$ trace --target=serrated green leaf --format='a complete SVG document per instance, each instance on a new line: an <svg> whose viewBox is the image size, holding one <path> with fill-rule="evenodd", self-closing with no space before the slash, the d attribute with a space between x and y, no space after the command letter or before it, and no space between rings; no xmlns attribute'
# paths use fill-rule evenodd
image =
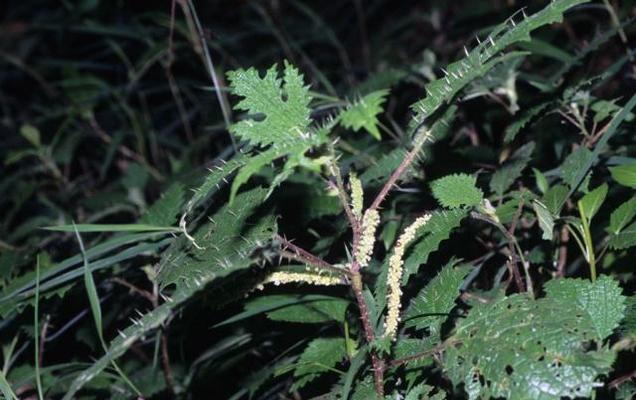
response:
<svg viewBox="0 0 636 400"><path fill-rule="evenodd" d="M458 227L467 214L467 210L456 209L455 210L439 211L434 212L428 222L422 229L417 231L419 239L415 243L410 253L404 261L403 283L406 283L411 275L417 272L419 266L427 262L430 254L437 250L441 242L449 238L452 231Z"/></svg>
<svg viewBox="0 0 636 400"><path fill-rule="evenodd" d="M587 147L579 147L567 156L561 167L561 175L564 182L571 188L575 188L582 178L580 176L580 172L586 165L590 163L593 158L592 152Z"/></svg>
<svg viewBox="0 0 636 400"><path fill-rule="evenodd" d="M605 199L609 188L607 184L604 184L591 191L581 198L580 203L580 207L583 207L584 213L588 220L592 220L593 217L598 211Z"/></svg>
<svg viewBox="0 0 636 400"><path fill-rule="evenodd" d="M636 189L636 164L632 164L628 165L622 165L609 168L613 179L620 184L631 188Z"/></svg>
<svg viewBox="0 0 636 400"><path fill-rule="evenodd" d="M241 69L228 72L232 93L244 98L235 105L234 109L248 111L252 117L238 122L230 126L230 132L254 145L263 147L273 144L296 144L307 137L310 120L310 111L309 104L312 98L307 87L297 69L285 61L283 79L278 78L278 68L276 64L269 68L263 78L259 77L259 72L253 68L246 70ZM260 115L262 119L253 119L255 115Z"/></svg>
<svg viewBox="0 0 636 400"><path fill-rule="evenodd" d="M542 239L552 241L553 237L554 225L554 219L552 215L545 205L539 201L535 200L532 204L534 210L541 229L543 233L542 235Z"/></svg>
<svg viewBox="0 0 636 400"><path fill-rule="evenodd" d="M250 226L246 233L248 219L263 202L266 194L266 189L258 188L239 194L233 204L227 204L218 211L192 234L194 240L200 248L196 248L185 238L175 244L165 252L160 263L158 279L162 288L175 283L178 290L184 289L188 291L200 288L211 279L223 277L239 269L250 265L249 254L245 249L254 249L259 243L272 237L273 218L268 216L260 220L258 224ZM252 234L251 241L244 235L248 232Z"/></svg>
<svg viewBox="0 0 636 400"><path fill-rule="evenodd" d="M271 238L275 224L274 218L268 216L260 218L256 223L246 226L247 219L263 201L266 191L261 188L239 194L234 204L223 207L212 217L214 221L204 225L194 235L196 240L203 244L215 244L193 256L185 251L184 247L191 247L188 241L178 240L164 255L160 264L159 280L163 285L176 284L178 288L167 301L144 315L137 321L122 331L119 336L112 340L105 355L96 361L88 368L80 372L71 383L68 391L63 400L73 399L78 391L101 372L113 361L122 355L138 340L149 332L159 327L171 316L172 312L188 300L202 288L215 279L225 276L232 272L249 267L254 262L249 256L261 243Z"/></svg>
<svg viewBox="0 0 636 400"><path fill-rule="evenodd" d="M368 94L357 100L346 108L339 116L342 126L358 131L363 128L372 135L375 139L380 140L381 136L377 126L378 124L377 116L383 111L382 105L385 101L389 91L385 89L375 91Z"/></svg>
<svg viewBox="0 0 636 400"><path fill-rule="evenodd" d="M452 174L436 180L431 183L432 194L441 205L448 208L458 208L462 206L475 206L480 204L483 199L483 193L476 185L476 177L465 174Z"/></svg>
<svg viewBox="0 0 636 400"><path fill-rule="evenodd" d="M478 77L483 76L496 65L513 57L528 54L526 53L510 53L502 57L493 58L509 46L522 41L530 41L530 32L544 25L561 21L566 10L588 0L556 0L535 14L513 25L504 22L495 27L489 34L489 39L482 42L468 53L465 58L450 64L445 68L448 73L445 77L428 83L425 87L427 97L417 102L411 106L415 113L412 125L417 125L423 123L425 119L431 115L443 104L451 99L470 82Z"/></svg>
<svg viewBox="0 0 636 400"><path fill-rule="evenodd" d="M512 398L557 399L564 397L588 397L599 384L595 378L608 372L614 360L614 352L605 349L591 350L587 343L598 335L598 328L606 328L607 324L596 325L579 302L578 290L568 290L555 297L556 290L550 290L545 298L534 300L525 295L517 294L484 304L476 303L465 318L460 320L453 334L446 342L457 343L446 350L443 357L444 369L455 385L463 384L471 399L482 398ZM560 279L567 285L569 280Z"/></svg>
<svg viewBox="0 0 636 400"><path fill-rule="evenodd" d="M611 213L610 218L610 223L607 229L608 233L616 235L619 234L623 228L633 220L636 215L636 195L629 200L625 202L618 207Z"/></svg>
<svg viewBox="0 0 636 400"><path fill-rule="evenodd" d="M305 349L298 360L294 372L294 382L291 389L293 391L300 389L322 374L330 371L341 361L346 357L345 344L345 340L341 338L318 338L311 341Z"/></svg>
<svg viewBox="0 0 636 400"><path fill-rule="evenodd" d="M521 147L512 155L510 159L505 162L493 175L490 182L490 189L499 196L502 196L505 191L520 177L522 172L526 167L531 158L531 156L535 146L534 142L530 142Z"/></svg>
<svg viewBox="0 0 636 400"><path fill-rule="evenodd" d="M417 330L428 329L431 336L439 337L441 324L447 319L450 312L455 306L455 302L459 294L459 290L464 279L472 269L470 266L456 266L456 262L451 262L443 267L439 274L428 283L426 287L417 295L413 299L403 318L406 327L415 327Z"/></svg>
<svg viewBox="0 0 636 400"><path fill-rule="evenodd" d="M514 121L506 127L504 139L504 143L509 144L514 140L516 136L525 126L550 105L550 103L544 103L529 109L525 111Z"/></svg>
<svg viewBox="0 0 636 400"><path fill-rule="evenodd" d="M609 246L613 249L618 250L626 249L636 245L636 221L620 231L618 234L611 237L609 242Z"/></svg>
<svg viewBox="0 0 636 400"><path fill-rule="evenodd" d="M602 275L594 282L581 279L554 279L545 284L545 290L547 295L556 300L564 301L562 304L575 304L588 315L591 324L595 329L597 340L605 340L619 325L624 316L625 308L625 298L617 281L606 275Z"/></svg>
<svg viewBox="0 0 636 400"><path fill-rule="evenodd" d="M183 185L179 183L174 183L166 191L146 212L140 219L138 223L159 226L174 226L177 220L177 216L183 206L184 196L184 189Z"/></svg>

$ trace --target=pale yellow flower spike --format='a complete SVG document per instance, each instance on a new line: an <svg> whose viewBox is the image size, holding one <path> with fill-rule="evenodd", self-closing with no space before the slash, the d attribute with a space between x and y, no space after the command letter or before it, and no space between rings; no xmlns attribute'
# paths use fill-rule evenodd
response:
<svg viewBox="0 0 636 400"><path fill-rule="evenodd" d="M283 271L277 271L269 275L262 283L264 284L273 283L277 286L282 284L293 283L304 283L327 286L336 285L345 283L341 277L329 275L322 275L314 273L293 272Z"/></svg>
<svg viewBox="0 0 636 400"><path fill-rule="evenodd" d="M389 268L387 278L388 293L387 294L387 314L385 322L385 337L389 337L395 341L399 318L402 292L400 282L402 278L403 266L403 258L408 245L415 239L417 230L428 222L432 215L428 214L416 219L411 225L407 227L399 238L391 256L389 260Z"/></svg>
<svg viewBox="0 0 636 400"><path fill-rule="evenodd" d="M356 218L360 219L362 215L363 201L363 191L361 182L357 175L352 171L349 176L349 181L351 189L351 203L352 211Z"/></svg>
<svg viewBox="0 0 636 400"><path fill-rule="evenodd" d="M356 251L355 256L360 267L364 267L368 265L372 255L375 239L375 233L380 221L380 217L378 211L374 209L369 209L364 214L362 222L362 233Z"/></svg>

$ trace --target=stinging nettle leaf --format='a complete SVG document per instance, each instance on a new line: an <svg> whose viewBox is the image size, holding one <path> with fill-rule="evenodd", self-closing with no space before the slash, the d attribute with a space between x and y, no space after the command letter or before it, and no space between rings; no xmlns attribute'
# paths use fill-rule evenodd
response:
<svg viewBox="0 0 636 400"><path fill-rule="evenodd" d="M379 90L370 93L357 100L347 107L339 116L341 124L345 127L357 131L363 128L372 135L375 139L380 140L381 136L378 127L378 121L377 116L383 111L382 106L389 92L388 90Z"/></svg>
<svg viewBox="0 0 636 400"><path fill-rule="evenodd" d="M296 363L294 374L295 379L291 389L292 391L300 389L323 373L331 371L336 365L346 357L345 344L345 340L341 338L317 338L310 342L301 355Z"/></svg>
<svg viewBox="0 0 636 400"><path fill-rule="evenodd" d="M617 281L609 276L602 275L594 282L581 279L554 279L545 284L545 288L547 295L556 300L561 300L566 304L575 304L589 316L590 323L595 328L597 340L605 340L619 325L624 316L626 298L622 294L622 290Z"/></svg>
<svg viewBox="0 0 636 400"><path fill-rule="evenodd" d="M261 78L257 70L253 68L246 70L241 69L228 72L228 76L233 94L244 97L235 105L234 109L248 111L252 117L238 122L230 126L230 132L254 145L262 147L273 144L292 144L296 141L304 139L308 134L308 129L310 122L310 111L309 104L312 100L308 86L304 86L303 77L291 64L285 62L283 79L278 78L278 68L276 64L267 70L265 76Z"/></svg>
<svg viewBox="0 0 636 400"><path fill-rule="evenodd" d="M600 383L596 381L597 377L608 372L615 358L614 352L606 349L591 350L587 343L592 339L606 335L612 326L620 320L617 305L621 300L615 284L599 278L598 286L589 286L579 291L577 280L559 279L550 281L562 286L549 287L545 298L534 300L523 294L516 294L486 303L476 303L465 318L460 319L453 334L446 341L457 344L446 349L443 356L444 369L455 385L463 384L471 399L484 398L517 398L550 399L588 397ZM601 316L602 323L594 322L592 316L605 307L610 314L609 318ZM610 291L606 300L598 296L603 289ZM597 308L591 307L588 299L602 303Z"/></svg>
<svg viewBox="0 0 636 400"><path fill-rule="evenodd" d="M431 183L431 187L433 195L442 206L449 208L458 208L462 206L475 206L480 204L483 199L483 193L476 185L476 177L465 174L452 174L436 180Z"/></svg>
<svg viewBox="0 0 636 400"><path fill-rule="evenodd" d="M460 288L465 278L472 269L471 267L466 265L456 266L456 262L450 262L434 277L420 293L413 298L410 306L404 316L405 327L414 327L418 330L424 329L428 329L431 336L436 336L440 334L440 328L443 322L448 318L448 314L455 306L455 302L460 292Z"/></svg>

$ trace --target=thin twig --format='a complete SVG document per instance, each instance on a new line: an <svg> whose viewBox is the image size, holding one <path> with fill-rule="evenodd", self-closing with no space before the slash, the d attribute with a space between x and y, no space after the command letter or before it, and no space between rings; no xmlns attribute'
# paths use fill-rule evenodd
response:
<svg viewBox="0 0 636 400"><path fill-rule="evenodd" d="M289 249L301 260L308 264L321 268L338 271L343 270L332 265L321 258L298 246L292 243L282 236L276 234L276 239L281 242L283 249L283 253L287 249Z"/></svg>
<svg viewBox="0 0 636 400"><path fill-rule="evenodd" d="M400 164L392 174L374 200L369 209L377 209L386 197L390 190L396 183L401 176L414 160L416 156L420 149L420 146L416 146L410 150Z"/></svg>

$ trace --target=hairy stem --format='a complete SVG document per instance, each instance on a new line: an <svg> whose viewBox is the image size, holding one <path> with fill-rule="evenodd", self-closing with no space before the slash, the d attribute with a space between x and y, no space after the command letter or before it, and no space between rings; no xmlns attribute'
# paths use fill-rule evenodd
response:
<svg viewBox="0 0 636 400"><path fill-rule="evenodd" d="M361 275L357 269L352 268L351 285L357 301L361 320L367 342L371 344L375 341L375 337L373 329L371 325L368 309L363 293L363 289ZM374 375L374 383L376 392L378 396L384 396L384 373L385 365L383 360L372 349L370 352ZM354 260L354 265L356 264Z"/></svg>

